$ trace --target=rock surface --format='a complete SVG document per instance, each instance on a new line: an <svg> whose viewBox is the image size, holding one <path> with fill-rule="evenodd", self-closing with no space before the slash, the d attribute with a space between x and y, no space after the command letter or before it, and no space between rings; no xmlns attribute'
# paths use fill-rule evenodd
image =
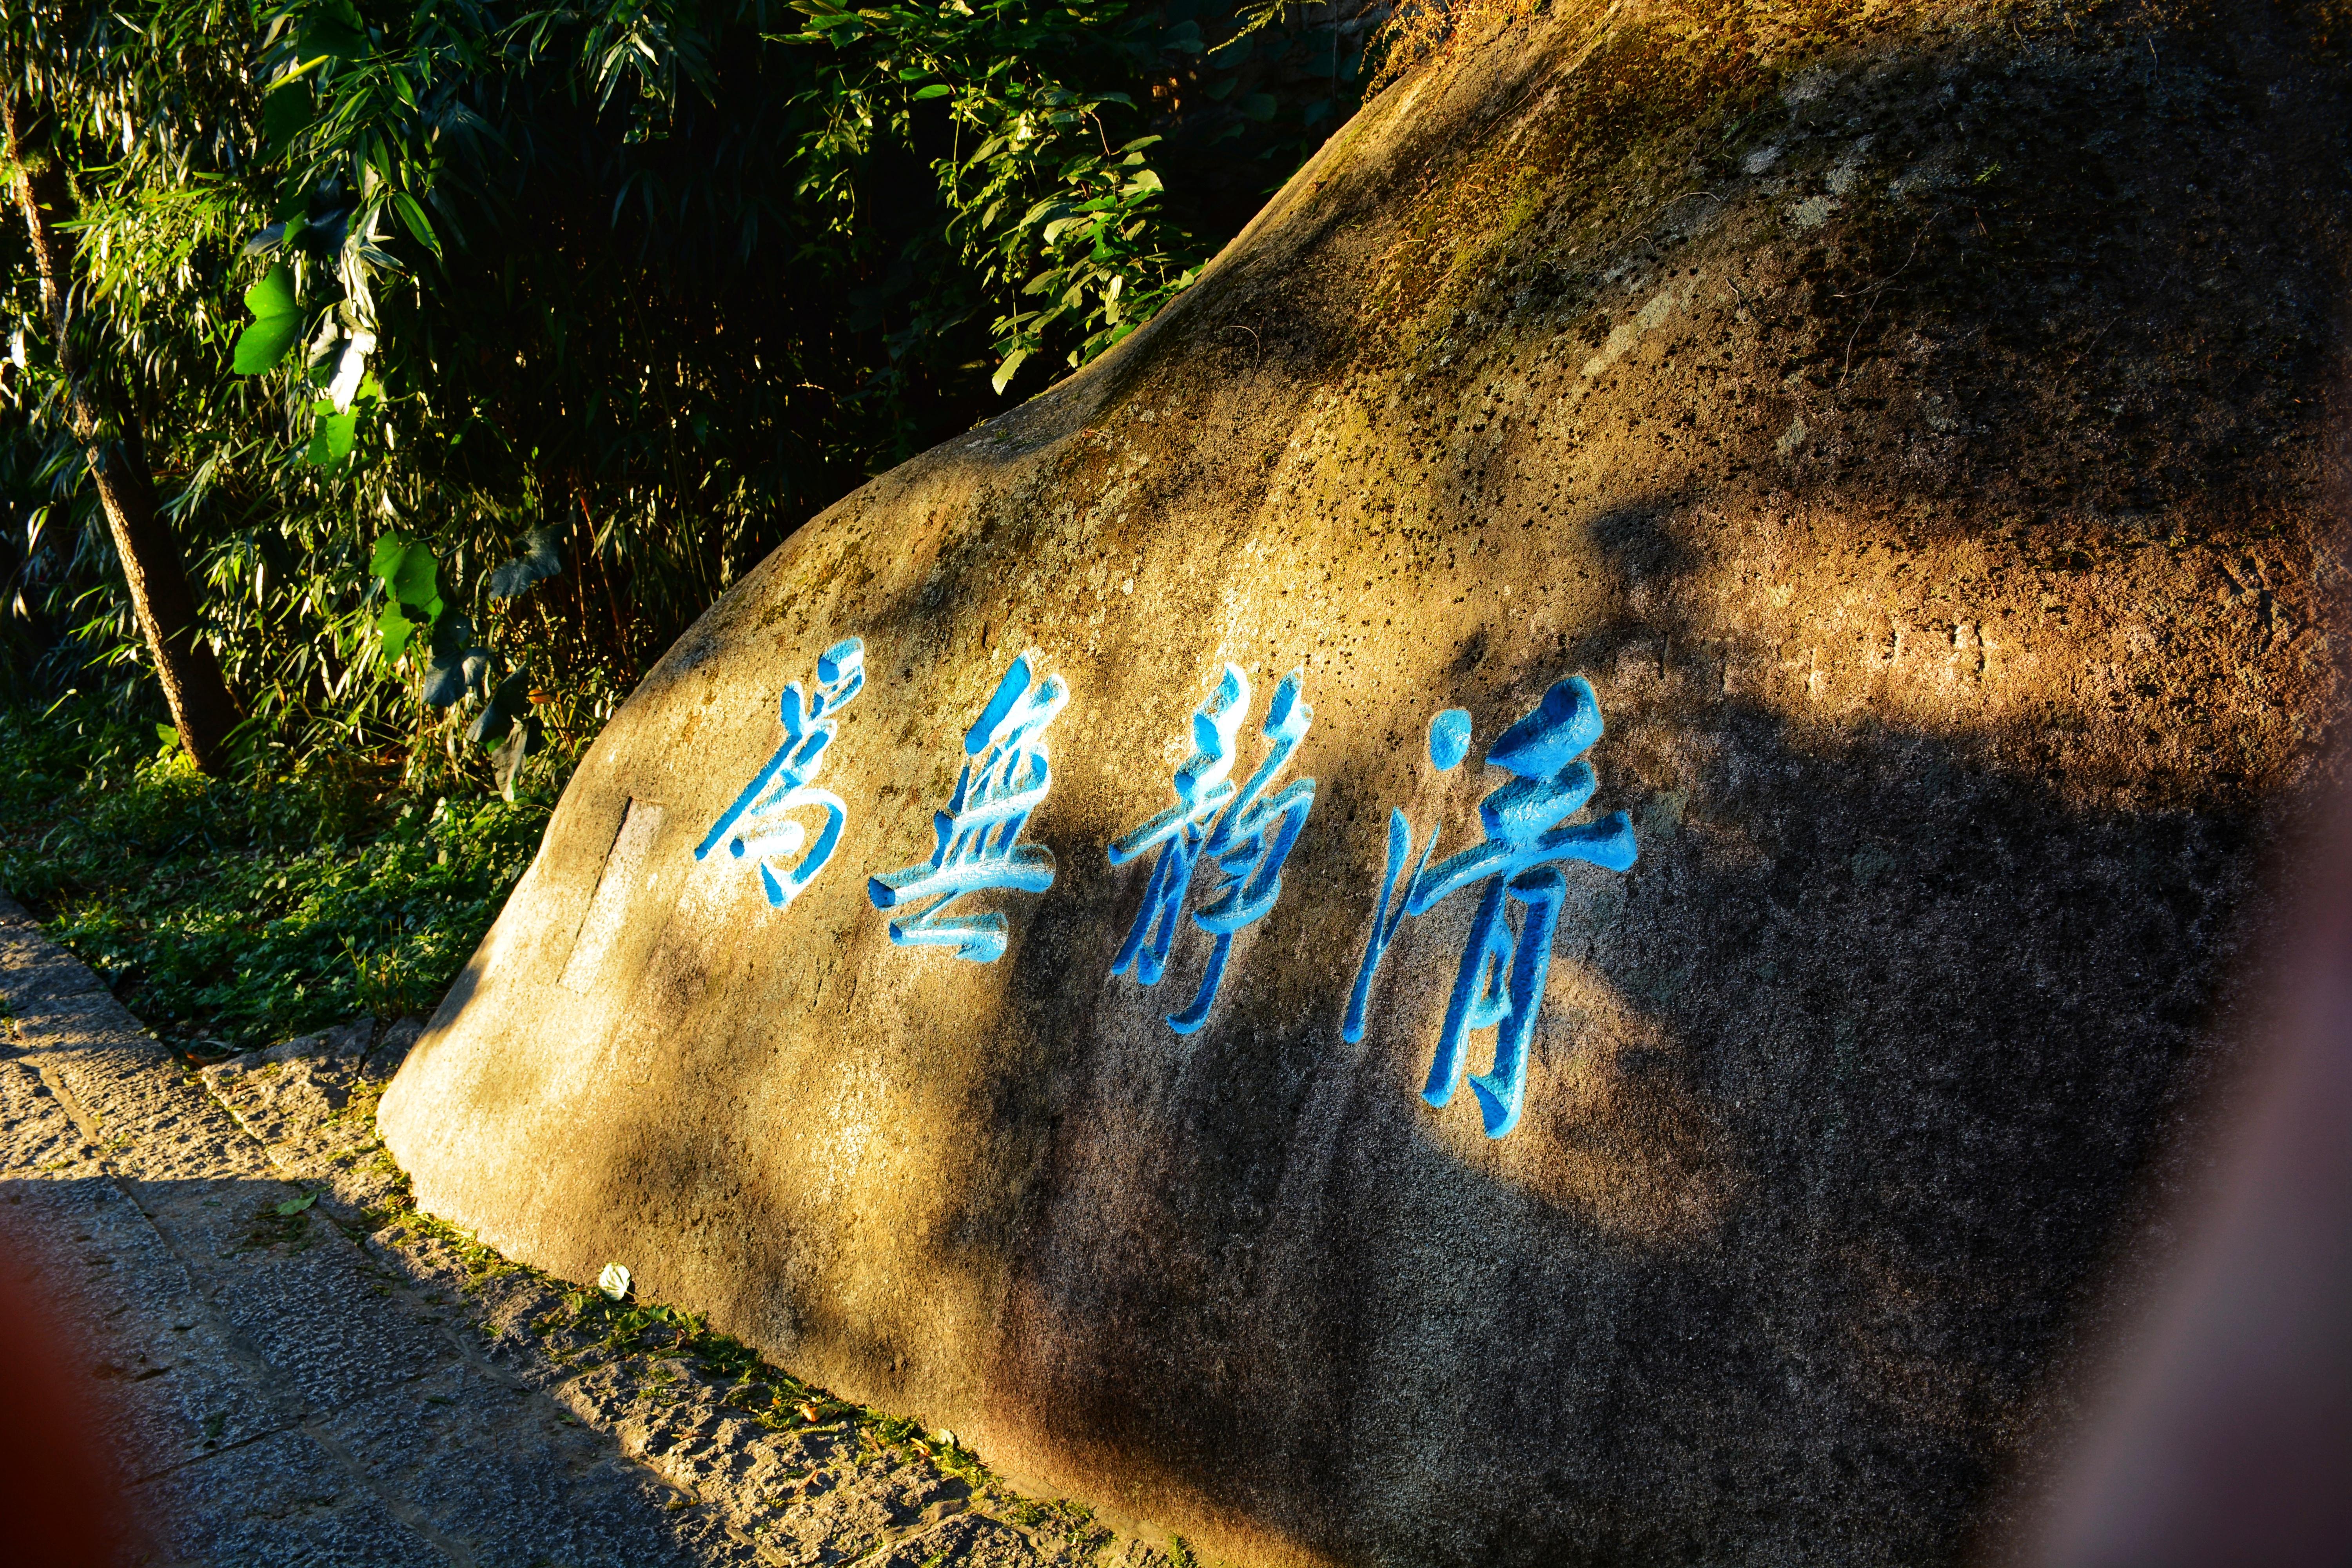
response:
<svg viewBox="0 0 2352 1568"><path fill-rule="evenodd" d="M1947 1562L2000 1524L1993 1500L2050 1417L2107 1261L2139 1237L2258 980L2272 900L2340 705L2342 475L2322 437L2342 365L2347 105L2343 49L2317 9L1576 5L1400 81L1333 140L1174 308L1083 374L850 496L743 580L660 662L582 764L530 872L385 1097L382 1123L423 1205L518 1258L582 1279L611 1258L813 1379L958 1431L992 1464L1249 1563ZM1494 738L1579 674L1606 716L1591 815L1628 812L1641 853L1630 874L1570 864L1518 1126L1490 1140L1471 1094L1420 1099L1478 900L1465 892L1399 928L1360 1041L1340 1026L1379 901L1391 807L1452 849L1476 842ZM1113 972L1151 869L1106 850L1169 805L1193 711L1228 660L1253 684L1236 779L1258 764L1270 696L1297 668L1314 720L1280 782L1318 781L1272 911L1241 931L1206 1027L1172 1032L1212 944L1187 921L1157 988ZM1070 693L1045 733L1053 780L1023 839L1053 853L1051 889L966 899L1007 919L996 963L893 943L867 879L924 860L973 721L1024 647ZM694 850L784 740L776 696L856 636L866 673L814 782L846 805L833 859L786 908L772 908L749 861ZM1447 708L1472 716L1471 766L1438 772L1423 737Z"/></svg>
<svg viewBox="0 0 2352 1568"><path fill-rule="evenodd" d="M1079 1510L1009 1494L968 1459L819 1394L798 1410L781 1405L771 1371L737 1353L716 1368L706 1340L668 1317L645 1321L505 1261L404 1209L404 1179L384 1156L369 1111L420 1027L362 1021L189 1074L74 960L0 900L0 1251L14 1299L41 1301L78 1335L74 1368L124 1475L129 1509L143 1530L130 1563L221 1568L301 1563L315 1568L811 1566L849 1561L982 1568L1167 1568L1166 1554L1103 1529Z"/></svg>

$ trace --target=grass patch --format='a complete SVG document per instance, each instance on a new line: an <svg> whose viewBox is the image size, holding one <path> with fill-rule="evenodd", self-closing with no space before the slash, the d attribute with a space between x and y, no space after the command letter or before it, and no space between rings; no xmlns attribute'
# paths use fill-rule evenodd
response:
<svg viewBox="0 0 2352 1568"><path fill-rule="evenodd" d="M1113 1539L1115 1534L1096 1519L1090 1508L1067 1499L1050 1501L1020 1500L1004 1510L1006 1519L1018 1526L1055 1537L1084 1552L1096 1552Z"/></svg>
<svg viewBox="0 0 2352 1568"><path fill-rule="evenodd" d="M520 799L420 799L397 793L398 768L341 754L311 757L289 772L207 780L178 751L84 699L51 710L0 709L0 743L13 764L0 778L0 887L21 901L167 1042L203 1056L267 1045L368 1013L386 1017L430 1010L467 961L535 852L561 781L541 772Z"/></svg>

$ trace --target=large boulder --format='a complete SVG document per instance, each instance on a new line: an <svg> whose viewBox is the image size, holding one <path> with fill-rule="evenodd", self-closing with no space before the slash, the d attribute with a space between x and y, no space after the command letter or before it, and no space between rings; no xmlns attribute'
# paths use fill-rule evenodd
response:
<svg viewBox="0 0 2352 1568"><path fill-rule="evenodd" d="M2340 342L2348 114L2343 43L2323 8L1691 6L1563 6L1408 74L1330 141L1186 296L1117 351L1043 396L867 484L768 558L667 654L579 766L533 867L383 1101L382 1124L422 1204L514 1256L579 1279L609 1262L835 1390L950 1426L994 1466L1242 1563L1942 1562L2000 1523L2004 1481L2050 1423L2110 1276L2185 1166L2193 1110L2228 1061L2337 704L2340 584L2322 430ZM1171 885L1188 897L1156 986L1127 942ZM1375 936L1390 938L1353 1030L1347 1015Z"/></svg>

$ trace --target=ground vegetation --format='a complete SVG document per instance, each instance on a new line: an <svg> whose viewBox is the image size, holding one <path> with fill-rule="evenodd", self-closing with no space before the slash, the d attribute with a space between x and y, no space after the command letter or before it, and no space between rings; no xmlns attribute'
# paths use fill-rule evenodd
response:
<svg viewBox="0 0 2352 1568"><path fill-rule="evenodd" d="M422 1005L478 939L572 763L657 653L731 582L808 518L866 479L1045 385L1148 321L1357 103L1372 18L1349 6L1242 6L1213 0L606 3L539 8L472 0L125 0L51 7L0 0L9 194L0 300L0 695L19 763L0 803L0 877L164 1028L200 1047L279 1038L353 1008Z"/></svg>

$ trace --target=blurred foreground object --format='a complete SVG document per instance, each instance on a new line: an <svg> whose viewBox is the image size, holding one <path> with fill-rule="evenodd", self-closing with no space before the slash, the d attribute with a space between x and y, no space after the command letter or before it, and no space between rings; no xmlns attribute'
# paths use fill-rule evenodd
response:
<svg viewBox="0 0 2352 1568"><path fill-rule="evenodd" d="M126 1503L93 1434L86 1388L73 1373L68 1337L22 1280L0 1276L0 1519L6 1520L7 1546L0 1554L7 1562L47 1568L72 1568L124 1561Z"/></svg>
<svg viewBox="0 0 2352 1568"><path fill-rule="evenodd" d="M2352 810L2341 810L2269 1047L2242 1084L2216 1166L2219 1178L2192 1216L2181 1258L2116 1365L2025 1561L2073 1568L2219 1563L2340 1564L2352 1561Z"/></svg>

